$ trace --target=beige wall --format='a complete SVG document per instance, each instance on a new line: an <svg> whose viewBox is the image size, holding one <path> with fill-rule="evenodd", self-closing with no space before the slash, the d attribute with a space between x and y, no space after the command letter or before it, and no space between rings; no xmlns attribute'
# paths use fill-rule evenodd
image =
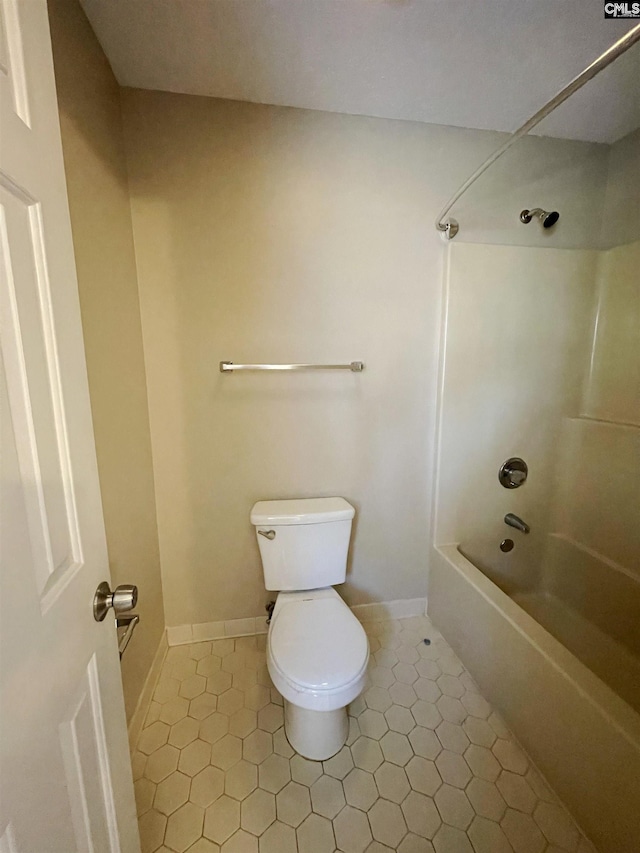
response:
<svg viewBox="0 0 640 853"><path fill-rule="evenodd" d="M425 596L428 494L424 460L429 458L438 302L437 284L426 282L422 268L429 263L429 224L421 210L426 175L414 175L421 134L388 123L181 96L128 91L124 99L134 226L139 264L167 624L196 623L260 615L268 598L249 512L257 499L338 494L353 502L358 512L347 594L351 603ZM219 375L219 360L246 361L366 362L366 372L304 375ZM405 146L406 159L388 157L388 146Z"/></svg>
<svg viewBox="0 0 640 853"><path fill-rule="evenodd" d="M606 248L619 246L623 244L640 240L640 127L611 146L609 151L605 202L603 214L602 237L602 245Z"/></svg>
<svg viewBox="0 0 640 853"><path fill-rule="evenodd" d="M195 623L260 615L266 598L255 536L248 519L251 504L261 498L340 494L354 503L358 512L345 597L353 603L425 596L443 248L432 224L439 207L465 177L503 138L497 134L125 89L123 100L150 403L160 543L168 625ZM527 205L549 203L564 211L573 201L575 180L590 199L601 199L606 175L606 147L546 140L529 140L505 167L504 179L485 205L461 220L461 240L548 243L548 235L518 223L518 212ZM219 375L219 360L246 361L366 361L364 374L266 375ZM598 241L600 221L567 217L558 243Z"/></svg>
<svg viewBox="0 0 640 853"><path fill-rule="evenodd" d="M140 623L122 663L127 715L131 716L164 627L147 400L135 261L121 123L119 89L105 57L76 0L48 0L66 173L81 305L92 409L112 583L137 583L140 593Z"/></svg>

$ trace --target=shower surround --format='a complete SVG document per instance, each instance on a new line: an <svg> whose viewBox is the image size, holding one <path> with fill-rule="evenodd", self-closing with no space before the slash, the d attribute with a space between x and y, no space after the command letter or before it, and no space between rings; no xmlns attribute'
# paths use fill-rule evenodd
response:
<svg viewBox="0 0 640 853"><path fill-rule="evenodd" d="M640 718L632 706L638 707L640 579L637 573L639 546L635 514L640 503L640 483L631 475L640 453L640 415L634 379L639 369L640 290L636 271L640 265L640 242L601 251L451 245L448 258L434 529L429 592L429 613L490 699L497 706L599 849L608 853L634 853L640 833L636 783L640 775ZM509 456L521 456L530 467L527 483L517 490L502 489L496 473ZM532 527L529 536L504 526L506 512L518 513ZM515 541L514 550L503 554L498 544L507 535Z"/></svg>

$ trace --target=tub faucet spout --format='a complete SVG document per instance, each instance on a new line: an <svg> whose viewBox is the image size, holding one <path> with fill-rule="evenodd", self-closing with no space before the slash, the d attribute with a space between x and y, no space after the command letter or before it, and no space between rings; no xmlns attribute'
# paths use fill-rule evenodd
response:
<svg viewBox="0 0 640 853"><path fill-rule="evenodd" d="M504 518L504 522L508 525L526 534L530 533L530 529L529 525L516 515L512 513L508 513Z"/></svg>

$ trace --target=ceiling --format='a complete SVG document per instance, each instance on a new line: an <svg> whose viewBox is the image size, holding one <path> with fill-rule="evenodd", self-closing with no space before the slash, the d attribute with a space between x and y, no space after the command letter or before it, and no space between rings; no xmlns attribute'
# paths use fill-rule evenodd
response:
<svg viewBox="0 0 640 853"><path fill-rule="evenodd" d="M121 85L329 111L418 121L471 128L512 131L637 21L603 20L603 0L80 0ZM574 96L538 129L547 135L600 142L613 142L640 126L640 44Z"/></svg>

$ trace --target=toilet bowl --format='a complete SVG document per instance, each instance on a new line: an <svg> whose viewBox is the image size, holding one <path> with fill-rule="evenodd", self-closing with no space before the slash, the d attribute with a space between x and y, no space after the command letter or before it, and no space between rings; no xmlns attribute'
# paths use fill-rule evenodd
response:
<svg viewBox="0 0 640 853"><path fill-rule="evenodd" d="M285 700L285 723L288 740L296 752L315 760L323 760L338 752L346 741L348 725L346 706L363 691L369 654L367 638L362 626L334 589L328 589L280 594L277 599L267 640L267 663L272 681Z"/></svg>
<svg viewBox="0 0 640 853"><path fill-rule="evenodd" d="M347 705L359 695L364 687L369 654L368 641L363 627L331 585L345 581L347 554L354 509L340 497L289 501L261 501L252 509L251 520L256 528L267 588L279 590L272 616L267 641L267 664L272 681L283 697L285 705L285 732L291 746L301 755L312 760L325 760L338 752L345 743L348 732Z"/></svg>

